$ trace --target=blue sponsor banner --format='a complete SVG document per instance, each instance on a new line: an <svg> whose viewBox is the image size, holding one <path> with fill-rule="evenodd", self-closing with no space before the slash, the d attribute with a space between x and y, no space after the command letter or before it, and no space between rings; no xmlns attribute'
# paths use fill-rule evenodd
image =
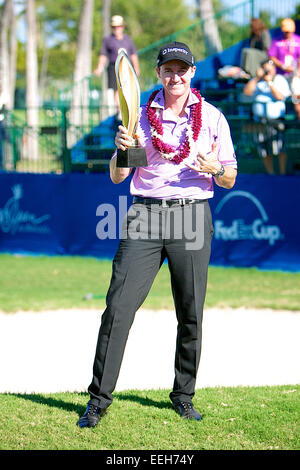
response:
<svg viewBox="0 0 300 470"><path fill-rule="evenodd" d="M215 196L211 201L211 206L214 222L214 235L212 250L211 262L215 264L248 267L255 266L265 269L277 269L295 271L300 271L300 223L298 215L299 187L300 180L299 176L272 176L261 174L253 175L239 174L234 189L228 191L222 188L216 188Z"/></svg>
<svg viewBox="0 0 300 470"><path fill-rule="evenodd" d="M71 255L81 255L112 258L117 248L123 218L132 199L129 193L129 180L115 186L111 181L108 174L68 174L60 175L44 174L0 173L0 252L19 252ZM234 189L228 190L215 186L215 197L210 200L215 230L212 247L211 264L220 265L249 267L254 266L265 269L278 269L292 271L300 271L300 224L297 206L300 176L276 176L239 174Z"/></svg>
<svg viewBox="0 0 300 470"><path fill-rule="evenodd" d="M119 240L106 238L101 240L97 237L96 228L101 216L97 216L97 207L109 204L111 208L118 212L119 196L123 194L129 205L132 198L129 195L129 182L126 181L119 185L112 184L107 174L65 174L61 175L45 174L0 173L0 252L27 252L66 255L87 255L111 258L114 254Z"/></svg>

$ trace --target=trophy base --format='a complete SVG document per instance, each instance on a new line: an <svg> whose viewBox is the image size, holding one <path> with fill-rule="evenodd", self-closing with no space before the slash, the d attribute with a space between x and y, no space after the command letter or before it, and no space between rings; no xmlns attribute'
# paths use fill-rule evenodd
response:
<svg viewBox="0 0 300 470"><path fill-rule="evenodd" d="M145 148L139 147L131 147L124 151L120 149L117 150L117 161L116 166L124 168L139 167L147 166L148 165Z"/></svg>

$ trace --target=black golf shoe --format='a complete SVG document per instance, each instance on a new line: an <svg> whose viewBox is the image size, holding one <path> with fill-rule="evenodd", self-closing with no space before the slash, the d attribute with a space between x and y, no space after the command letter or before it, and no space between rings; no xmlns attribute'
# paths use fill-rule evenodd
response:
<svg viewBox="0 0 300 470"><path fill-rule="evenodd" d="M183 418L187 419L191 419L199 421L202 419L202 415L200 415L198 411L196 411L191 402L185 402L181 401L179 402L173 403L173 406L176 412Z"/></svg>
<svg viewBox="0 0 300 470"><path fill-rule="evenodd" d="M92 404L88 404L85 412L81 418L79 419L78 423L77 423L80 428L89 427L87 428L95 427L98 423L101 418L106 414L106 409L101 408Z"/></svg>

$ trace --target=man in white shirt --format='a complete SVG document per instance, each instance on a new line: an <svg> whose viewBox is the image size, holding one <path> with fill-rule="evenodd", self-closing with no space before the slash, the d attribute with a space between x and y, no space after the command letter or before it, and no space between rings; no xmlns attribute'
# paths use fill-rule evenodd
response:
<svg viewBox="0 0 300 470"><path fill-rule="evenodd" d="M277 74L275 65L272 60L267 60L258 68L256 76L246 84L243 91L245 95L253 97L253 103L252 108L254 119L259 120L263 119L267 121L266 131L257 133L258 151L263 158L263 162L267 173L274 174L273 159L273 154L279 157L280 174L286 174L286 164L287 156L284 150L284 135L278 123L270 122L270 120L276 120L284 117L286 110L285 100L291 93L288 81L283 75Z"/></svg>

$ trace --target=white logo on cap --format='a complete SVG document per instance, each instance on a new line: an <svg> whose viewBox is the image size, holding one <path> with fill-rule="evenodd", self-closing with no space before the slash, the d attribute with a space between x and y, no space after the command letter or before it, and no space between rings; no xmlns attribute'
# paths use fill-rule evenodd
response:
<svg viewBox="0 0 300 470"><path fill-rule="evenodd" d="M168 48L163 50L162 55L164 55L171 52L179 52L183 53L187 55L190 53L184 49L180 48Z"/></svg>

